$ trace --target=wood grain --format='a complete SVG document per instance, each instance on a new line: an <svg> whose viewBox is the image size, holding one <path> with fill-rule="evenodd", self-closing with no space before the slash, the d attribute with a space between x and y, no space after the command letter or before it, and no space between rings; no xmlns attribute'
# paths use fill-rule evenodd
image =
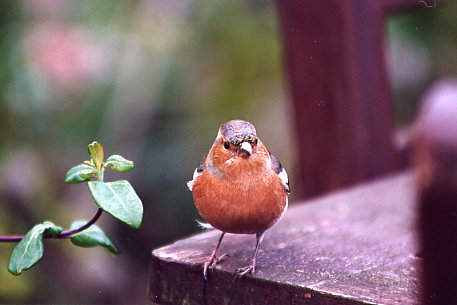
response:
<svg viewBox="0 0 457 305"><path fill-rule="evenodd" d="M234 270L249 263L255 243L254 235L227 235L222 244L221 253L229 253L229 257L210 272L208 282L203 281L202 264L211 253L218 237L218 231L202 233L156 250L152 251L149 294L152 301L163 304L406 304L417 304L418 293L419 261L416 242L415 194L412 173L406 172L305 202L291 208L277 225L268 231L259 253L257 274L253 277L238 278L233 274Z"/></svg>

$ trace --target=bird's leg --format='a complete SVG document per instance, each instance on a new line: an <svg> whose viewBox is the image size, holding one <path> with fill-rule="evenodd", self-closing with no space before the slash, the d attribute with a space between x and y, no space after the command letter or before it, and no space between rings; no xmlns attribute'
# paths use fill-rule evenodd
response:
<svg viewBox="0 0 457 305"><path fill-rule="evenodd" d="M217 244L211 255L211 256L208 261L205 262L204 267L203 274L206 281L207 279L207 274L208 268L212 268L218 263L226 256L225 254L218 258L217 255L217 253L219 249L223 238L225 234L225 232L222 232L221 236L220 236Z"/></svg>
<svg viewBox="0 0 457 305"><path fill-rule="evenodd" d="M259 249L260 244L262 241L264 237L265 232L261 232L263 233L257 233L256 236L256 244L254 254L250 265L242 268L237 269L236 273L237 272L239 276L240 277L241 277L249 273L250 273L254 274L255 272L256 257Z"/></svg>

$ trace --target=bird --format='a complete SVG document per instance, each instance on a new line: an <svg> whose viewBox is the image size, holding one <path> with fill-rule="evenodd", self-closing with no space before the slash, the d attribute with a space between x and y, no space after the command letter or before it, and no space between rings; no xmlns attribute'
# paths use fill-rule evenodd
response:
<svg viewBox="0 0 457 305"><path fill-rule="evenodd" d="M216 138L207 155L202 158L194 172L192 180L186 184L192 193L194 203L199 213L210 226L222 232L215 248L208 260L204 263L203 276L207 280L208 269L214 268L226 255L218 256L218 252L223 238L226 233L241 234L256 234L256 243L251 262L248 266L237 269L236 273L241 277L247 274L255 274L256 259L260 245L267 230L273 226L283 215L287 209L290 189L287 173L277 158L271 154L257 135L254 125L248 121L236 119L228 121L220 126Z"/></svg>

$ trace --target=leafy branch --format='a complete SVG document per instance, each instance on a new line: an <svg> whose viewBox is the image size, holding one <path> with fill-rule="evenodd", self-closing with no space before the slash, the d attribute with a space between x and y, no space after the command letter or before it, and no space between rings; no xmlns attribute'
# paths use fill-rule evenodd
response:
<svg viewBox="0 0 457 305"><path fill-rule="evenodd" d="M104 173L107 168L117 172L123 173L131 171L134 167L134 163L119 155L112 155L104 161L104 152L103 147L96 141L88 145L90 160L71 168L66 174L65 182L71 184L87 182L92 197L99 209L90 221L77 220L73 222L68 230L64 230L50 221L46 221L36 225L23 236L0 236L0 242L18 242L9 259L8 269L11 274L18 275L35 265L43 257L44 251L43 240L52 238L57 239L70 239L75 246L86 247L102 246L107 253L114 255L120 254L119 250L106 235L101 228L95 224L103 212L105 212L134 228L139 228L142 222L143 212L142 202L128 181L124 180L109 182L104 182Z"/></svg>

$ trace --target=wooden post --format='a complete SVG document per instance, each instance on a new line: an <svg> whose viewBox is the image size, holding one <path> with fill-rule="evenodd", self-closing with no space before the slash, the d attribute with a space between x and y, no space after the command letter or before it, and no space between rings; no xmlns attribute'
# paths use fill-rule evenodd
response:
<svg viewBox="0 0 457 305"><path fill-rule="evenodd" d="M423 304L456 304L457 300L457 80L442 82L434 86L426 98L416 128L415 155L415 161L418 172L418 190L420 215L421 251L423 258Z"/></svg>
<svg viewBox="0 0 457 305"><path fill-rule="evenodd" d="M398 168L398 162L393 142L394 129L394 117L390 97L390 90L384 60L384 6L378 4L382 0L312 0L308 1L296 0L277 0L277 6L285 48L284 53L294 108L299 154L301 183L294 189L303 191L303 196L309 196L365 180Z"/></svg>

